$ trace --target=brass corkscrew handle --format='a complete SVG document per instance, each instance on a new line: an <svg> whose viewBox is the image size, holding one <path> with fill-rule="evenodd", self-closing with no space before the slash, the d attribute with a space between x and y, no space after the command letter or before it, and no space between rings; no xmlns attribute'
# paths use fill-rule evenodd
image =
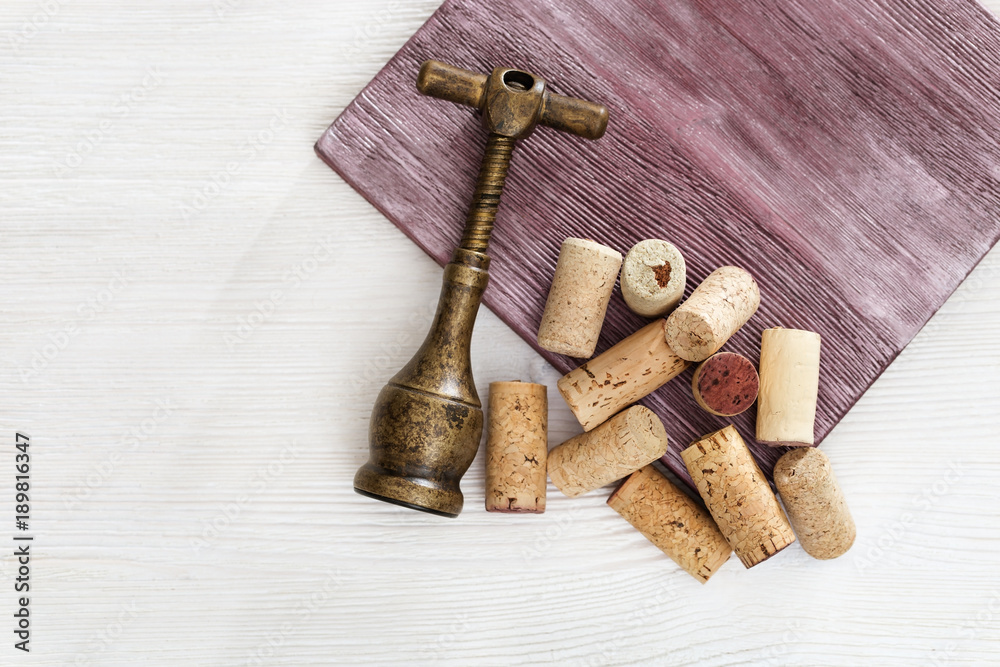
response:
<svg viewBox="0 0 1000 667"><path fill-rule="evenodd" d="M498 106L495 99L498 93L507 92L517 94L530 93L526 97L537 96L537 113L533 115L519 105L509 105L508 110L494 109L492 111L518 116L518 125L530 122L531 129L536 123L588 139L599 139L605 133L609 118L608 108L603 105L550 92L542 79L529 73L509 68L498 68L489 76L460 68L435 60L427 60L421 67L417 86L421 93L472 107L484 112L484 120L491 131L499 131L494 127L490 127L490 114L485 113L489 108ZM522 138L531 132L527 132L516 136L502 132L513 138ZM530 101L528 108L536 103Z"/></svg>

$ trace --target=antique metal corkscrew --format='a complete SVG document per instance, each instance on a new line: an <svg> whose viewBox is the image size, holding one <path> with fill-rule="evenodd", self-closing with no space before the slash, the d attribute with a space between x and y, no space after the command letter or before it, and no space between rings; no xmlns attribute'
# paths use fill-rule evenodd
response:
<svg viewBox="0 0 1000 667"><path fill-rule="evenodd" d="M602 105L550 93L543 79L516 69L498 68L489 76L430 60L422 64L417 85L421 93L480 109L489 137L461 242L446 267L438 308L428 336L412 360L384 386L373 409L369 431L370 459L356 474L354 484L357 493L395 504L448 517L457 517L464 504L459 482L476 456L483 428L483 413L472 375L470 356L471 337L480 302L488 281L489 258L486 253L515 143L531 134L537 123L589 139L599 139L607 128L608 110Z"/></svg>

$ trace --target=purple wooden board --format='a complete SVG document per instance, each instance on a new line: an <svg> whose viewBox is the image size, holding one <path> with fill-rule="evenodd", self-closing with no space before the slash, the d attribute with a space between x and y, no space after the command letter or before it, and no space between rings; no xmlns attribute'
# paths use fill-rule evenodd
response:
<svg viewBox="0 0 1000 667"><path fill-rule="evenodd" d="M750 270L759 280L763 301L757 316L725 347L758 361L761 330L777 325L818 331L824 339L816 437L823 439L999 238L1000 30L988 13L970 0L837 0L819 3L790 0L618 0L450 1L443 5L332 125L316 145L320 156L439 263L445 263L459 238L486 137L473 110L418 95L414 85L420 62L431 57L485 73L500 65L522 68L544 77L553 91L601 102L612 110L606 137L593 143L541 127L515 154L490 252L493 260L485 303L533 346L561 241L569 235L593 238L625 252L642 238L665 238L683 250L688 264L688 291L720 264L737 264ZM665 461L682 479L688 479L678 453L692 440L729 422L700 411L690 394L690 371L643 401L663 418L672 443ZM598 348L600 352L643 325L615 292ZM753 441L755 408L732 420L768 473L779 453ZM580 362L539 350L561 372Z"/></svg>

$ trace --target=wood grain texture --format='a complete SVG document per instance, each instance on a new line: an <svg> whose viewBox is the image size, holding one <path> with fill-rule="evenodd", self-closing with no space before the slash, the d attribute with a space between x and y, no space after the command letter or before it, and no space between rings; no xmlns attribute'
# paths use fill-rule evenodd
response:
<svg viewBox="0 0 1000 667"><path fill-rule="evenodd" d="M0 616L14 614L10 443L15 431L29 432L35 445L33 526L38 551L32 589L36 628L30 657L0 642L0 665L120 667L366 665L475 666L524 665L700 667L787 666L975 667L1000 664L1000 449L993 434L1000 433L1000 247L993 250L823 443L857 521L857 543L842 559L818 563L796 545L747 572L733 558L702 588L605 504L611 488L569 500L549 484L547 513L513 518L484 512L484 450L462 481L469 507L452 522L371 501L352 492L353 474L368 457L367 422L378 390L420 346L442 284L440 268L312 153L313 141L440 5L440 0L176 2L129 5L109 0L59 1L57 14L15 52L7 40L42 10L36 3L6 3L0 19L4 90L0 113L0 432ZM481 310L472 350L479 394L485 398L490 382L518 378L550 387L550 440L554 445L581 431L554 389L561 374L488 309ZM61 176L52 167L108 117L116 123L78 168ZM163 80L123 117L112 106L154 66ZM233 160L241 167L228 184L186 219L180 212ZM78 332L58 356L33 369L35 357L69 324ZM266 129L279 110L289 122L250 158L247 140ZM100 312L88 310L121 268L129 281ZM913 5L899 21L920 23L924 5ZM156 421L158 400L173 407L168 419ZM985 54L971 68L994 68Z"/></svg>
<svg viewBox="0 0 1000 667"><path fill-rule="evenodd" d="M493 279L484 301L529 343L534 337L560 242L567 236L586 235L625 251L641 238L666 238L678 246L688 259L689 290L719 265L740 264L757 277L763 294L762 309L727 347L757 361L761 329L780 325L818 331L826 341L816 433L820 442L997 240L1000 163L996 117L1000 109L1000 31L988 14L970 0L842 0L820 4L790 0L683 0L674 3L565 0L485 3L451 0L412 38L319 141L318 150L329 164L441 264L458 238L484 138L470 110L418 96L413 84L420 61L432 57L486 73L502 62L545 76L556 91L608 103L613 116L607 137L593 144L541 130L516 152L491 251ZM673 442L665 463L686 478L677 454L688 442L726 423L697 410L687 392L688 375L645 400L665 422ZM640 322L615 294L598 352L637 329ZM752 443L755 409L734 419L767 472L781 453ZM577 361L540 351L559 370L568 371Z"/></svg>

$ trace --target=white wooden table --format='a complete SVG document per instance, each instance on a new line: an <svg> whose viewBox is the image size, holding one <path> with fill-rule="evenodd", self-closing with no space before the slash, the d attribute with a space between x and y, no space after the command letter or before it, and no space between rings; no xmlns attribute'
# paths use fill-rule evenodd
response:
<svg viewBox="0 0 1000 667"><path fill-rule="evenodd" d="M706 587L694 582L605 505L606 491L570 501L551 488L544 516L490 515L481 510L484 476L480 459L465 477L466 511L454 522L374 502L352 492L352 474L366 458L368 411L382 383L417 349L439 290L440 269L313 155L311 143L436 7L437 0L284 3L264 0L194 0L134 6L99 0L6 0L0 13L0 264L4 271L0 302L0 546L3 580L0 590L0 663L52 665L563 664L596 665L943 665L1000 664L1000 252L992 253L824 443L855 513L859 535L852 552L835 562L816 562L796 546L749 572L733 558ZM490 381L517 377L554 386L558 375L489 312L481 313L474 339L474 363L481 394ZM14 535L31 535L30 655L14 649ZM31 435L31 529L14 529L14 433ZM579 431L567 407L552 400L551 440L554 444Z"/></svg>

